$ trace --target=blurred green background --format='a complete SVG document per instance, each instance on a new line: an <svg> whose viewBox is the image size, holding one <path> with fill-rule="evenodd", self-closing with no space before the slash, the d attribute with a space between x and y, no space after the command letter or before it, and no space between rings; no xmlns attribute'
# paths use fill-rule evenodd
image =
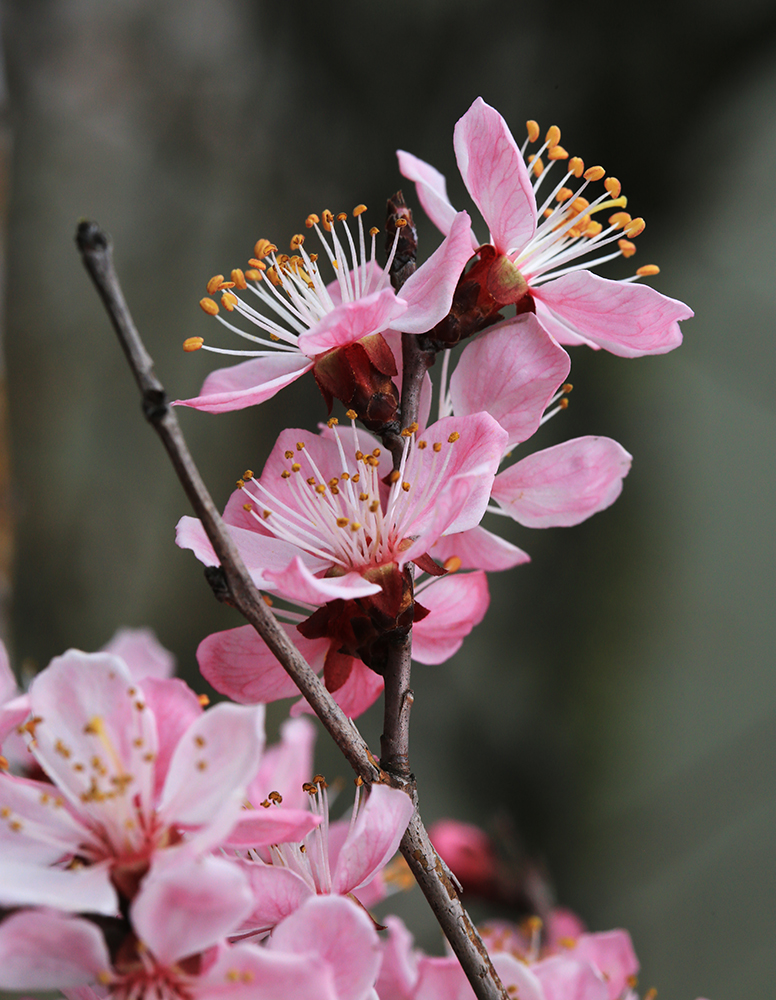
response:
<svg viewBox="0 0 776 1000"><path fill-rule="evenodd" d="M487 825L509 816L526 847L548 866L560 899L595 928L628 927L642 962L641 987L657 986L661 1000L771 996L776 978L776 925L773 551L776 85L776 10L763 0L637 5L440 0L282 5L244 0L5 0L2 10L12 156L10 167L5 345L10 411L16 555L10 639L16 665L37 669L70 645L95 650L121 625L151 625L195 684L195 647L207 633L239 622L214 601L191 554L175 548L172 527L188 507L153 432L144 425L133 382L72 244L77 219L94 218L112 234L125 294L171 396L194 396L213 359L181 352L183 338L213 331L197 304L209 276L242 264L260 235L283 245L310 211L350 209L362 200L380 224L385 198L401 185L393 150L407 148L447 173L454 203L468 208L451 149L452 126L478 94L500 110L520 137L527 118L561 126L565 148L621 178L632 213L648 219L635 262L661 265L655 286L696 309L680 352L632 361L577 349L572 354L573 405L540 432L537 447L585 433L610 434L634 454L634 466L618 504L577 529L510 533L534 562L493 579L490 615L451 663L415 669L412 751L426 821L448 814ZM309 376L260 409L217 417L182 411L183 428L218 503L224 503L244 467L259 468L281 426L320 420L323 404ZM420 940L433 947L436 935L417 892L402 904ZM321 739L320 766L332 777L346 768ZM360 728L375 747L380 718L370 713ZM439 236L423 222L420 252L431 253Z"/></svg>

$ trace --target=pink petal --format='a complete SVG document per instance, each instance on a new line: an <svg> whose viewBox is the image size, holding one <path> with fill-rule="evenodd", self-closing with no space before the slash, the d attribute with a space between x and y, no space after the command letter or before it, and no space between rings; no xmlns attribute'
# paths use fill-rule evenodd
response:
<svg viewBox="0 0 776 1000"><path fill-rule="evenodd" d="M315 816L309 810L273 807L265 809L261 807L257 809L243 810L228 836L224 840L224 845L233 848L256 848L276 844L300 841L321 822L320 817Z"/></svg>
<svg viewBox="0 0 776 1000"><path fill-rule="evenodd" d="M197 659L203 676L217 691L243 704L273 701L298 694L298 689L266 645L251 626L243 626L238 628L213 634L204 639L197 650ZM303 637L293 625L281 624L303 655L318 673L323 667L323 661L329 646L328 638L309 640Z"/></svg>
<svg viewBox="0 0 776 1000"><path fill-rule="evenodd" d="M146 628L122 628L117 631L109 642L100 650L120 657L127 665L133 677L138 681L146 677L170 678L175 673L175 657L159 643L153 630Z"/></svg>
<svg viewBox="0 0 776 1000"><path fill-rule="evenodd" d="M412 947L413 943L412 936L402 921L397 916L388 916L384 921L388 928L388 937L383 940L382 963L376 986L379 997L388 997L392 1000L414 1000L415 996L414 992L418 976L417 966L418 958Z"/></svg>
<svg viewBox="0 0 776 1000"><path fill-rule="evenodd" d="M379 333L391 326L392 322L405 312L407 305L402 299L398 299L392 288L386 288L351 302L342 304L329 313L309 331L299 336L299 349L311 357L335 348L345 346L372 334Z"/></svg>
<svg viewBox="0 0 776 1000"><path fill-rule="evenodd" d="M266 401L313 367L313 362L308 358L292 352L279 352L268 356L256 358L212 372L205 380L200 395L186 400L176 400L172 405L187 406L212 413L221 413L240 409Z"/></svg>
<svg viewBox="0 0 776 1000"><path fill-rule="evenodd" d="M305 905L276 927L266 947L273 953L287 952L309 956L310 963L321 969L328 967L333 975L337 1000L366 1000L376 978L379 966L379 944L372 920L360 907L344 898L336 896L318 896L309 900Z"/></svg>
<svg viewBox="0 0 776 1000"><path fill-rule="evenodd" d="M514 520L528 527L572 526L611 505L622 491L622 480L630 469L631 457L618 443L609 438L587 436L562 443L529 456L496 476L492 496Z"/></svg>
<svg viewBox="0 0 776 1000"><path fill-rule="evenodd" d="M442 957L424 956L419 959L418 966L419 977L413 1000L471 1000L474 994L458 961L454 956Z"/></svg>
<svg viewBox="0 0 776 1000"><path fill-rule="evenodd" d="M72 870L44 867L37 863L27 863L4 858L0 863L0 907L49 907L68 912L95 913L111 916L117 915L119 905L118 898L112 884L108 864L99 864Z"/></svg>
<svg viewBox="0 0 776 1000"><path fill-rule="evenodd" d="M291 601L317 606L338 598L346 599L368 596L380 592L379 585L367 581L357 572L349 572L342 576L316 577L309 571L298 555L285 568L279 571L266 569L264 574L274 589Z"/></svg>
<svg viewBox="0 0 776 1000"><path fill-rule="evenodd" d="M290 869L257 863L245 863L244 870L250 882L254 898L254 907L246 921L247 926L258 931L271 929L299 908L309 899L315 895L314 889L298 874Z"/></svg>
<svg viewBox="0 0 776 1000"><path fill-rule="evenodd" d="M418 662L426 664L439 664L450 658L460 647L472 628L482 620L489 604L489 596L485 572L480 571L472 573L454 574L437 579L419 592L418 599L422 606L429 610L428 616L413 626L413 639L412 658Z"/></svg>
<svg viewBox="0 0 776 1000"><path fill-rule="evenodd" d="M306 955L278 953L250 944L238 944L224 951L215 964L197 984L196 1000L313 1000L342 1000L334 985L332 972L329 967L310 961Z"/></svg>
<svg viewBox="0 0 776 1000"><path fill-rule="evenodd" d="M502 116L479 97L455 126L454 146L461 175L468 190L481 212L490 230L493 244L502 254L521 249L532 237L536 228L536 203L529 174L523 158Z"/></svg>
<svg viewBox="0 0 776 1000"><path fill-rule="evenodd" d="M196 862L155 866L144 879L130 909L130 916L136 933L160 963L168 966L183 958L200 953L235 931L251 910L253 899L246 877L238 865L223 858L205 857Z"/></svg>
<svg viewBox="0 0 776 1000"><path fill-rule="evenodd" d="M405 314L392 322L393 328L408 333L419 334L428 332L449 313L452 303L453 295L464 268L472 253L471 222L467 212L460 212L455 217L449 234L427 261L405 282L400 291L400 298L408 303L409 307Z"/></svg>
<svg viewBox="0 0 776 1000"><path fill-rule="evenodd" d="M0 708L0 746L4 743L19 725L23 723L30 715L30 703L28 694L24 694L5 702Z"/></svg>
<svg viewBox="0 0 776 1000"><path fill-rule="evenodd" d="M180 739L189 728L203 713L203 709L195 692L179 679L156 680L151 678L145 678L143 688L147 703L155 718L164 720L163 725L159 727L158 738L158 747L155 765L155 793L160 794L166 777L172 755Z"/></svg>
<svg viewBox="0 0 776 1000"><path fill-rule="evenodd" d="M255 807L264 802L271 791L276 791L282 796L284 808L307 808L308 796L301 787L313 774L313 749L316 737L316 728L307 718L286 720L280 727L280 742L266 749L257 775L249 786L247 798Z"/></svg>
<svg viewBox="0 0 776 1000"><path fill-rule="evenodd" d="M416 188L419 201L430 220L446 235L450 234L457 213L448 199L445 179L443 175L429 164L407 152L400 150L397 153L400 171L403 176L416 183ZM477 241L470 236L472 251L477 249Z"/></svg>
<svg viewBox="0 0 776 1000"><path fill-rule="evenodd" d="M538 979L531 970L523 963L509 954L494 954L493 962L500 979L510 996L514 995L521 1000L546 1000L544 991Z"/></svg>
<svg viewBox="0 0 776 1000"><path fill-rule="evenodd" d="M575 946L568 953L570 957L588 962L603 974L608 986L609 1000L617 1000L624 993L630 977L636 976L639 971L639 963L634 951L632 941L626 930L613 930L606 932L584 934L578 939Z"/></svg>
<svg viewBox="0 0 776 1000"><path fill-rule="evenodd" d="M570 360L566 352L553 342L533 315L525 314L489 328L486 333L466 346L450 381L450 389L455 415L464 416L482 411L490 413L509 434L508 448L525 441L537 430L548 402L567 377L570 369Z"/></svg>
<svg viewBox="0 0 776 1000"><path fill-rule="evenodd" d="M384 679L367 667L359 660L353 658L353 665L348 678L333 694L334 699L349 718L356 718L369 708L375 702L382 692L384 687ZM314 713L305 699L301 699L291 707L291 715L296 716L302 713Z"/></svg>
<svg viewBox="0 0 776 1000"><path fill-rule="evenodd" d="M15 676L11 668L7 651L5 644L0 641L0 705L12 699L17 693L17 684Z"/></svg>
<svg viewBox="0 0 776 1000"><path fill-rule="evenodd" d="M226 833L234 823L248 784L256 773L264 743L264 705L246 707L227 703L220 703L203 714L186 732L179 742L172 757L160 804L160 810L169 820L188 827L213 823L224 812L230 816Z"/></svg>
<svg viewBox="0 0 776 1000"><path fill-rule="evenodd" d="M430 517L424 519L422 532L410 546L398 554L397 562L400 567L421 556L431 548L444 533L453 531L460 522L462 512L471 509L470 503L478 501L482 486L482 478L476 470L470 474L458 476L447 484L435 499Z"/></svg>
<svg viewBox="0 0 776 1000"><path fill-rule="evenodd" d="M433 558L443 564L450 558L457 558L461 560L460 569L480 569L490 572L506 570L530 561L530 557L525 552L504 539L486 530L481 525L464 532L446 535L439 538L430 551Z"/></svg>
<svg viewBox="0 0 776 1000"><path fill-rule="evenodd" d="M7 774L0 774L0 809L6 820L0 824L0 845L3 859L45 865L52 864L64 857L76 853L79 845L90 838L90 830L65 805L65 799L51 783L26 779Z"/></svg>
<svg viewBox="0 0 776 1000"><path fill-rule="evenodd" d="M532 971L541 984L546 1000L608 1000L608 990L603 978L586 962L578 962L571 958L557 955L547 958L537 963L532 967Z"/></svg>
<svg viewBox="0 0 776 1000"><path fill-rule="evenodd" d="M405 792L382 785L374 785L365 805L361 808L341 850L332 877L332 892L344 894L356 889L374 876L394 855L414 810L413 804Z"/></svg>
<svg viewBox="0 0 776 1000"><path fill-rule="evenodd" d="M666 353L679 346L683 338L677 322L693 316L693 312L682 302L665 296L644 284L613 281L585 271L576 271L547 282L531 290L537 305L537 318L560 343L566 343L566 333L586 339L618 356L629 357Z"/></svg>
<svg viewBox="0 0 776 1000"><path fill-rule="evenodd" d="M94 981L99 974L110 970L111 963L102 933L89 921L46 910L17 912L5 918L0 925L0 989L59 989L77 986Z"/></svg>

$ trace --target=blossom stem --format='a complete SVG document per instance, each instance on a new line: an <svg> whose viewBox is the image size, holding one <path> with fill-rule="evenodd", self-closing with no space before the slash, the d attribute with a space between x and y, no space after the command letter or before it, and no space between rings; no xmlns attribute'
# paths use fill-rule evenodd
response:
<svg viewBox="0 0 776 1000"><path fill-rule="evenodd" d="M255 629L306 698L358 776L367 784L384 783L400 786L418 805L414 779L397 780L380 767L352 721L348 719L275 619L251 579L190 454L174 411L169 406L164 388L153 370L153 361L144 346L128 308L114 268L109 237L95 223L84 221L77 227L76 242L85 265L106 308L141 393L144 414L161 439L174 468L220 562L220 569L210 568L206 574L217 597L235 607ZM402 852L458 958L478 1000L509 1000L507 995L439 857L434 850L417 809L400 844ZM410 698L403 697L392 711L398 722L396 745L406 747ZM402 644L401 664L409 664L409 642ZM407 691L403 683L396 688Z"/></svg>

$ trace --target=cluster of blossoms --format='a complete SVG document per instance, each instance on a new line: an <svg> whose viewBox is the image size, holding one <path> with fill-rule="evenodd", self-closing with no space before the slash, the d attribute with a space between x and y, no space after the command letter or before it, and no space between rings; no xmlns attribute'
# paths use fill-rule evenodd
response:
<svg viewBox="0 0 776 1000"><path fill-rule="evenodd" d="M610 438L586 436L516 457L514 451L568 403L569 345L585 345L627 357L670 351L682 340L677 323L692 312L636 280L658 272L648 265L621 282L599 276L590 269L633 252L644 222L629 216L619 180L566 154L554 125L542 145L535 121L520 149L499 114L478 99L455 127L455 151L463 180L490 231L486 243L475 237L470 216L451 207L442 174L409 153L399 152L399 167L444 239L420 267L411 213L400 193L389 201L385 264L378 262L377 229L364 228L365 205L351 213L310 215L305 226L320 244L317 254L298 233L286 253L260 239L247 268L211 278L201 308L251 345L243 350L215 347L194 336L183 345L247 359L208 375L199 396L178 403L217 414L263 402L310 371L331 415L316 431L283 429L260 474L244 471L223 518L251 576L292 640L347 715L355 718L380 697L397 645L411 637L414 660L439 665L456 653L489 606L487 574L526 563L528 554L481 525L486 514L506 516L526 527L572 526L614 503L630 467L630 454ZM407 877L392 859L414 812L412 797L388 784L358 786L350 817L330 823L327 781L312 771L312 723L301 717L285 722L279 744L265 748L264 704L299 692L254 629L247 626L206 636L197 653L202 675L229 700L212 707L172 674L170 658L147 633L123 633L98 654L70 650L41 671L25 694L17 692L6 661L0 660L0 735L5 773L0 774L0 989L61 989L70 1000L190 1000L229 997L263 1000L440 1000L474 995L456 958L422 956L398 919L378 925L368 911ZM635 1000L637 961L625 931L588 935L575 918L556 910L527 923L491 925L483 930L507 994L526 1000ZM440 853L471 890L510 906L517 901L485 835L449 825L437 831ZM208 567L219 563L202 523L184 516L176 540ZM434 396L428 371L441 354L441 379ZM302 698L290 714L310 711ZM331 416L335 399L345 416Z"/></svg>

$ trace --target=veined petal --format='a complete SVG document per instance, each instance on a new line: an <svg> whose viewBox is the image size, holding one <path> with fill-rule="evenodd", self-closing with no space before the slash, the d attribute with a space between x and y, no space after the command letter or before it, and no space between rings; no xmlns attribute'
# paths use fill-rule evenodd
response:
<svg viewBox="0 0 776 1000"><path fill-rule="evenodd" d="M340 576L317 578L309 570L297 555L292 562L281 571L266 570L265 574L269 581L274 583L274 588L290 600L315 605L319 605L338 598L345 599L363 597L380 592L380 586L366 580L357 572L350 572Z"/></svg>
<svg viewBox="0 0 776 1000"><path fill-rule="evenodd" d="M156 718L164 720L158 734L158 749L155 764L155 783L154 788L157 795L161 793L172 756L178 743L183 735L203 713L203 708L195 692L180 679L172 678L161 680L146 678L144 682L144 691L149 707Z"/></svg>
<svg viewBox="0 0 776 1000"><path fill-rule="evenodd" d="M0 823L0 847L4 859L46 865L54 863L75 852L91 835L88 825L75 816L65 805L65 799L51 783L23 778L8 774L0 774L0 811L4 820Z"/></svg>
<svg viewBox="0 0 776 1000"><path fill-rule="evenodd" d="M449 313L457 284L472 253L471 220L466 212L460 212L455 216L449 234L427 261L412 274L402 287L399 294L409 307L406 313L393 321L391 327L402 332L417 334L428 332Z"/></svg>
<svg viewBox="0 0 776 1000"><path fill-rule="evenodd" d="M414 810L414 806L409 796L400 790L383 785L373 785L366 803L360 810L340 851L332 878L332 892L345 894L357 888L370 879L389 861L396 851Z"/></svg>
<svg viewBox="0 0 776 1000"><path fill-rule="evenodd" d="M298 689L266 645L251 626L245 626L212 634L202 641L197 650L197 660L204 678L219 692L243 704L269 702L298 694ZM283 624L284 629L303 655L318 673L321 669L329 643L327 639L308 640L299 633L295 626Z"/></svg>
<svg viewBox="0 0 776 1000"><path fill-rule="evenodd" d="M143 881L141 888L130 909L131 920L137 934L161 964L168 966L185 957L200 953L235 931L251 910L253 899L246 877L239 866L225 859L207 856L195 862L155 865Z"/></svg>
<svg viewBox="0 0 776 1000"><path fill-rule="evenodd" d="M257 770L264 743L264 705L250 707L221 703L206 712L186 731L173 754L161 799L160 810L170 821L189 826L212 823L221 810L244 797L247 786Z"/></svg>
<svg viewBox="0 0 776 1000"><path fill-rule="evenodd" d="M254 897L254 907L246 922L251 929L262 930L273 928L315 895L315 891L302 876L289 869L269 864L245 863L244 870L250 882Z"/></svg>
<svg viewBox="0 0 776 1000"><path fill-rule="evenodd" d="M684 303L663 295L647 285L614 281L603 278L588 271L577 271L547 282L532 290L537 306L537 316L559 343L564 343L565 330L619 356L630 357L665 353L679 346L683 338L677 322L693 316L693 312Z"/></svg>
<svg viewBox="0 0 776 1000"><path fill-rule="evenodd" d="M307 809L278 808L274 807L244 810L240 813L237 822L223 842L225 846L236 848L254 848L284 843L301 841L321 822L320 817L314 815Z"/></svg>
<svg viewBox="0 0 776 1000"><path fill-rule="evenodd" d="M355 719L370 707L377 700L384 688L384 682L383 678L367 667L358 659L353 658L353 662L348 679L331 695L346 715L351 719ZM306 699L302 698L291 707L291 716L297 716L303 713L314 714Z"/></svg>
<svg viewBox="0 0 776 1000"><path fill-rule="evenodd" d="M397 154L400 172L408 179L415 182L418 198L424 210L433 223L446 235L450 234L457 213L448 198L445 178L441 173L428 163L403 150L398 150ZM476 251L478 243L472 234L470 238L472 251Z"/></svg>
<svg viewBox="0 0 776 1000"><path fill-rule="evenodd" d="M480 569L489 572L506 570L530 561L528 554L511 543L478 525L468 531L443 536L437 540L430 553L434 558L443 564L450 558L461 560L459 568L463 570Z"/></svg>
<svg viewBox="0 0 776 1000"><path fill-rule="evenodd" d="M493 499L515 520L528 527L572 526L611 505L622 491L622 480L630 469L631 457L618 443L609 438L588 436L565 442L527 457L496 476L493 488Z"/></svg>
<svg viewBox="0 0 776 1000"><path fill-rule="evenodd" d="M249 360L230 367L215 370L207 376L199 396L184 400L176 400L172 405L186 406L212 413L230 412L266 401L313 367L313 360L297 353L285 352Z"/></svg>
<svg viewBox="0 0 776 1000"><path fill-rule="evenodd" d="M89 921L49 910L27 910L11 914L0 923L0 988L13 990L26 989L44 990L69 988L93 982L100 973L108 971L111 966L109 954L101 931Z"/></svg>
<svg viewBox="0 0 776 1000"><path fill-rule="evenodd" d="M412 659L425 664L438 664L446 661L460 648L464 639L483 618L489 603L489 594L485 572L479 571L470 573L452 574L435 580L420 592L417 599L429 612L428 616L413 626Z"/></svg>
<svg viewBox="0 0 776 1000"><path fill-rule="evenodd" d="M342 304L329 313L308 332L301 334L299 338L299 349L310 357L332 349L354 343L362 338L385 330L407 310L407 303L397 297L392 288L385 288L354 301Z"/></svg>
<svg viewBox="0 0 776 1000"><path fill-rule="evenodd" d="M328 966L311 960L307 955L276 952L250 944L238 944L224 951L202 979L197 988L197 1000L299 1000L345 1000L334 986L332 971Z"/></svg>
<svg viewBox="0 0 776 1000"><path fill-rule="evenodd" d="M508 448L525 441L537 430L548 402L567 377L570 369L570 360L566 352L555 343L533 315L527 314L507 320L488 329L487 333L466 346L450 381L450 393L456 415L463 416L482 411L488 411L509 434Z"/></svg>
<svg viewBox="0 0 776 1000"><path fill-rule="evenodd" d="M479 97L455 126L454 146L460 171L467 189L480 210L490 230L494 246L503 254L520 249L532 238L536 228L536 204L529 174L522 156L502 116Z"/></svg>

